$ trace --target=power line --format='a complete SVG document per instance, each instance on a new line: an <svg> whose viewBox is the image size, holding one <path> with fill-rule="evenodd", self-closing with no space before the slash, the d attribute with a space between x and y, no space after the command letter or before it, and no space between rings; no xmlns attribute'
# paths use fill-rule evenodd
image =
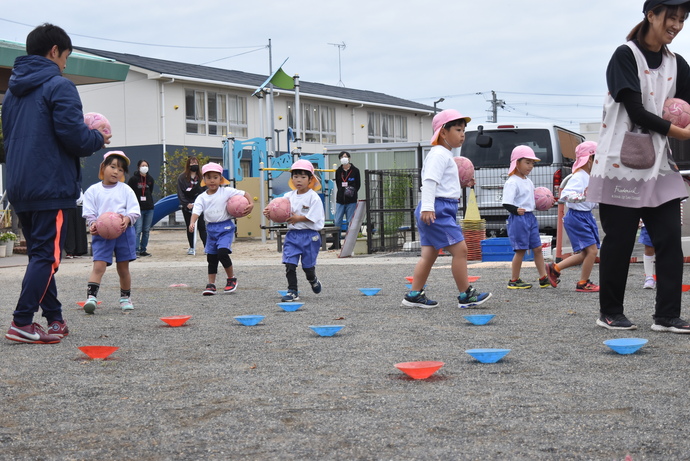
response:
<svg viewBox="0 0 690 461"><path fill-rule="evenodd" d="M268 45L240 46L225 47L213 46L185 46L161 44L154 44L146 43L103 38L73 33L69 33L70 36L73 36L109 42L131 44L144 46L168 48L183 49L207 49L211 50L230 49L235 49L258 48L265 49ZM3 21L33 28L36 26L34 25L27 24L3 18L0 18L0 21Z"/></svg>

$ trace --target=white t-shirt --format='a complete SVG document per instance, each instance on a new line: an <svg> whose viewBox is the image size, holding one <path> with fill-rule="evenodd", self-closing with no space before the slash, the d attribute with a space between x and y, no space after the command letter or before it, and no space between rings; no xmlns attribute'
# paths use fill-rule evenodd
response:
<svg viewBox="0 0 690 461"><path fill-rule="evenodd" d="M310 189L305 194L298 194L295 189L285 194L284 197L289 199L291 206L291 210L293 214L306 216L309 221L305 221L294 224L288 224L288 229L310 229L318 231L324 227L325 216L323 204L318 194L314 191Z"/></svg>
<svg viewBox="0 0 690 461"><path fill-rule="evenodd" d="M424 161L421 174L422 185L421 189L422 195L420 211L434 211L434 203L436 197L453 199L458 200L462 193L458 173L457 166L453 159L453 155L451 151L442 146L438 145L431 148Z"/></svg>
<svg viewBox="0 0 690 461"><path fill-rule="evenodd" d="M504 185L502 203L514 205L518 208L523 208L527 212L531 212L535 210L534 185L529 178L521 178L514 174L508 178Z"/></svg>
<svg viewBox="0 0 690 461"><path fill-rule="evenodd" d="M129 217L132 226L141 215L139 203L133 189L123 182L119 182L112 186L104 186L102 182L91 185L84 194L82 215L89 226L98 219L100 215L106 212L114 212Z"/></svg>
<svg viewBox="0 0 690 461"><path fill-rule="evenodd" d="M598 205L596 203L585 201L585 192L588 188L590 175L585 171L581 169L572 174L566 185L561 192L560 197L561 201L565 202L566 208L581 211L590 211Z"/></svg>
<svg viewBox="0 0 690 461"><path fill-rule="evenodd" d="M226 221L233 218L227 211L226 206L228 199L236 195L245 195L244 191L232 187L226 186L218 189L214 194L210 194L206 191L198 195L194 203L192 214L199 216L203 213L205 221L209 223Z"/></svg>

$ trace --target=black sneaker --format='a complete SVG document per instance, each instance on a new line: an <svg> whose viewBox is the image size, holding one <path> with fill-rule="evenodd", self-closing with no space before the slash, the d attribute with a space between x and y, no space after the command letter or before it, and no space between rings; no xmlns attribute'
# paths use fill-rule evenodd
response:
<svg viewBox="0 0 690 461"><path fill-rule="evenodd" d="M299 296L298 291L288 289L287 292L281 299L282 302L288 302L297 301L300 299Z"/></svg>
<svg viewBox="0 0 690 461"><path fill-rule="evenodd" d="M322 290L322 285L318 278L316 278L312 281L309 281L310 285L311 285L312 289L315 294L319 294Z"/></svg>
<svg viewBox="0 0 690 461"><path fill-rule="evenodd" d="M488 293L481 293L479 292L471 286L470 286L466 292L462 293L458 296L458 307L462 309L477 308L479 307L490 298L491 298L492 294L487 292Z"/></svg>
<svg viewBox="0 0 690 461"><path fill-rule="evenodd" d="M515 280L510 280L508 283L508 288L511 289L528 289L532 288L532 285L528 283L524 282L519 278Z"/></svg>
<svg viewBox="0 0 690 461"><path fill-rule="evenodd" d="M550 288L553 286L549 279L548 275L547 275L538 280L540 288Z"/></svg>
<svg viewBox="0 0 690 461"><path fill-rule="evenodd" d="M145 251L139 253L139 256L144 257L148 257L152 256L151 254Z"/></svg>
<svg viewBox="0 0 690 461"><path fill-rule="evenodd" d="M202 296L211 296L216 294L216 286L213 284L207 284L205 289L202 294L204 295Z"/></svg>
<svg viewBox="0 0 690 461"><path fill-rule="evenodd" d="M633 330L637 329L637 326L627 319L626 315L620 314L608 316L602 315L596 322L597 325L607 329L618 330Z"/></svg>
<svg viewBox="0 0 690 461"><path fill-rule="evenodd" d="M402 307L416 307L425 309L430 308L435 308L438 306L438 302L427 298L425 293L422 289L417 295L413 297L408 293L404 298L402 302Z"/></svg>
<svg viewBox="0 0 690 461"><path fill-rule="evenodd" d="M660 332L669 332L685 334L690 333L690 324L684 320L680 318L663 318L657 317L654 319L654 323L651 327L652 330Z"/></svg>

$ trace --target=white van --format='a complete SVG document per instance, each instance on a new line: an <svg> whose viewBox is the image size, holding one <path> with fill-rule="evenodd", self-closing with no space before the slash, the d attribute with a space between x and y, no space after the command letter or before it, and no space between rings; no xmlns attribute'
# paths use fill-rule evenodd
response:
<svg viewBox="0 0 690 461"><path fill-rule="evenodd" d="M475 168L475 192L481 217L486 220L487 235L492 236L505 236L508 212L502 205L503 186L508 176L511 152L517 145L526 145L532 148L539 159L529 177L536 187L544 186L552 190L554 197L558 197L558 190L562 180L570 173L575 156L575 147L583 141L585 136L552 124L542 123L488 123L466 130L466 138L460 153L472 161ZM547 211L534 211L539 222L540 232L555 235L557 226L557 206Z"/></svg>

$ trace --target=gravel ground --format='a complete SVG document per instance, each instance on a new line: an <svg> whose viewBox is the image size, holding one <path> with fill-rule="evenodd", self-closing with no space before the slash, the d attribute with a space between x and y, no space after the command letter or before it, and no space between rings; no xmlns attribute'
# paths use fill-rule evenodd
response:
<svg viewBox="0 0 690 461"><path fill-rule="evenodd" d="M470 263L470 275L482 277L474 286L494 293L483 312L497 314L489 326L470 326L456 306L449 257L439 257L426 289L442 306L435 310L400 309L400 302L417 257L366 256L338 260L334 251L322 253L316 269L325 291L313 295L300 272L303 308L290 314L279 309L277 289L285 289L284 271L274 243L237 242L233 259L239 284L237 293L202 297L206 271L204 257L187 257L183 231L154 231L149 247L154 256L132 263L134 312L122 314L117 306L119 280L113 267L105 273L97 313L87 317L75 303L83 299L91 261L87 259L67 260L56 277L71 332L59 345L27 345L0 340L0 459L44 460L145 459L149 460L194 459L560 459L643 460L690 459L690 444L685 436L689 418L683 406L687 390L689 337L650 331L654 290L642 290L643 264L631 265L626 313L641 329L614 333L595 326L598 295L573 291L580 270L566 269L559 289L507 290L506 284L510 271L508 263ZM24 272L22 265L1 268L0 313L8 326ZM396 362L437 359L446 363L432 378L412 381L393 366ZM642 337L650 340L640 352L626 356L612 353L601 341L618 337ZM465 353L466 348L508 348L512 351L497 364L480 364ZM114 345L120 348L108 360L90 360L76 348L85 345ZM339 323L345 327L333 337L318 337L308 326ZM241 326L232 317L246 313L267 316L257 327ZM193 315L185 327L170 328L159 317L179 314ZM521 278L536 282L536 268L526 263ZM360 294L357 287L380 287L382 292L369 298Z"/></svg>

